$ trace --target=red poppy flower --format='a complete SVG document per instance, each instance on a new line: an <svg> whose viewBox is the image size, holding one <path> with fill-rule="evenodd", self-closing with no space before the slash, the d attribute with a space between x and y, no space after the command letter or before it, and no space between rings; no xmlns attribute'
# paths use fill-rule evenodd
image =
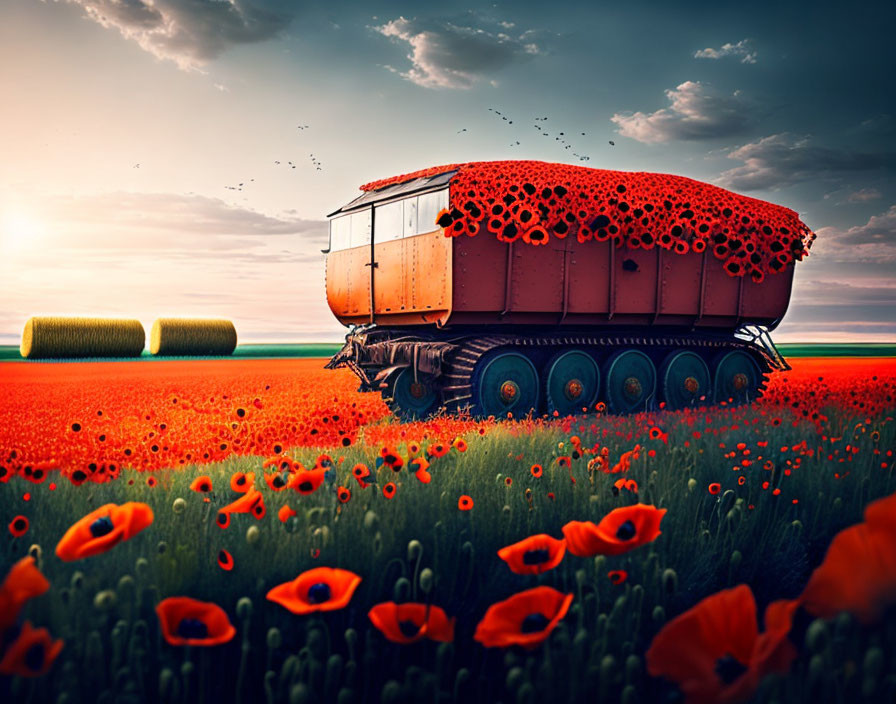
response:
<svg viewBox="0 0 896 704"><path fill-rule="evenodd" d="M149 477L148 477L146 481L146 485L151 488L155 487L157 485L157 481L155 477L151 476Z"/></svg>
<svg viewBox="0 0 896 704"><path fill-rule="evenodd" d="M122 505L106 504L89 513L70 527L56 546L56 555L64 561L78 560L105 552L119 543L129 539L153 523L153 511L146 503L128 502Z"/></svg>
<svg viewBox="0 0 896 704"><path fill-rule="evenodd" d="M46 628L34 629L30 622L25 621L15 640L7 647L0 662L0 674L27 677L34 677L41 676L47 673L63 647L64 643L61 639L54 641Z"/></svg>
<svg viewBox="0 0 896 704"><path fill-rule="evenodd" d="M361 581L361 577L349 571L337 568L319 567L304 572L291 581L276 586L267 593L267 599L276 602L294 613L302 615L318 611L329 611L344 608L351 599L354 592Z"/></svg>
<svg viewBox="0 0 896 704"><path fill-rule="evenodd" d="M27 532L30 525L29 520L24 515L18 515L12 519L8 525L8 528L11 534L15 537L21 537Z"/></svg>
<svg viewBox="0 0 896 704"><path fill-rule="evenodd" d="M441 443L437 443L427 446L427 454L433 457L440 458L447 454L450 448Z"/></svg>
<svg viewBox="0 0 896 704"><path fill-rule="evenodd" d="M875 501L867 505L864 512L864 521L873 529L896 529L896 492L892 495Z"/></svg>
<svg viewBox="0 0 896 704"><path fill-rule="evenodd" d="M351 498L351 493L349 489L345 487L340 486L337 490L337 497L340 503L347 503Z"/></svg>
<svg viewBox="0 0 896 704"><path fill-rule="evenodd" d="M216 604L181 596L166 598L155 606L163 636L170 645L211 646L226 643L234 637L236 632L225 611Z"/></svg>
<svg viewBox="0 0 896 704"><path fill-rule="evenodd" d="M655 426L650 428L649 435L650 439L656 440L661 438L664 433L661 427Z"/></svg>
<svg viewBox="0 0 896 704"><path fill-rule="evenodd" d="M775 602L766 611L767 630L761 636L758 631L755 600L748 586L740 585L732 589L724 590L708 597L667 624L654 639L646 655L648 673L655 677L661 676L677 683L689 704L706 704L743 702L750 698L762 677L769 672L787 670L797 651L786 641L795 603Z"/></svg>
<svg viewBox="0 0 896 704"><path fill-rule="evenodd" d="M395 496L397 489L395 483L389 482L383 486L382 492L384 497L387 499L391 499Z"/></svg>
<svg viewBox="0 0 896 704"><path fill-rule="evenodd" d="M537 534L499 550L497 555L507 563L511 571L518 574L539 574L554 568L562 561L566 551L566 541L556 539L546 534Z"/></svg>
<svg viewBox="0 0 896 704"><path fill-rule="evenodd" d="M555 495L554 492L548 492L547 497L552 501L556 500L555 499Z"/></svg>
<svg viewBox="0 0 896 704"><path fill-rule="evenodd" d="M261 492L251 486L244 495L218 510L218 524L222 527L229 525L229 518L230 514L239 513L250 513L260 520L266 513L266 509ZM223 516L227 516L226 523L221 517Z"/></svg>
<svg viewBox="0 0 896 704"><path fill-rule="evenodd" d="M473 500L470 496L466 495L462 495L458 501L458 506L459 510L464 511L468 511L472 509L474 504Z"/></svg>
<svg viewBox="0 0 896 704"><path fill-rule="evenodd" d="M234 566L232 555L225 548L218 551L217 562L219 567L226 571L231 571Z"/></svg>
<svg viewBox="0 0 896 704"><path fill-rule="evenodd" d="M236 472L231 477L230 486L233 491L240 493L245 493L254 486L255 480L255 476L254 472L247 473L243 472Z"/></svg>
<svg viewBox="0 0 896 704"><path fill-rule="evenodd" d="M386 602L375 605L367 614L372 623L389 641L402 644L414 643L425 637L431 640L446 642L453 642L455 618L449 619L443 609L436 606L412 602L400 604Z"/></svg>
<svg viewBox="0 0 896 704"><path fill-rule="evenodd" d="M281 522L286 523L289 518L296 515L296 511L287 504L280 508L278 512L278 517Z"/></svg>
<svg viewBox="0 0 896 704"><path fill-rule="evenodd" d="M618 495L622 489L624 489L636 494L638 493L638 485L635 480L631 479L620 478L615 481L613 487L613 494Z"/></svg>
<svg viewBox="0 0 896 704"><path fill-rule="evenodd" d="M570 468L572 460L571 456L561 456L557 458L558 467L562 468Z"/></svg>
<svg viewBox="0 0 896 704"><path fill-rule="evenodd" d="M717 482L708 485L708 490L711 495L718 495L721 491L721 484Z"/></svg>
<svg viewBox="0 0 896 704"><path fill-rule="evenodd" d="M393 471L398 472L404 464L404 461L400 455L394 450L388 447L384 447L381 451L381 457L384 465L390 467Z"/></svg>
<svg viewBox="0 0 896 704"><path fill-rule="evenodd" d="M539 464L533 464L530 470L531 475L536 478L540 478L543 473L543 467Z"/></svg>
<svg viewBox="0 0 896 704"><path fill-rule="evenodd" d="M0 640L3 633L14 624L23 605L30 599L41 595L49 589L49 583L36 566L34 558L30 556L26 556L15 563L0 585Z"/></svg>
<svg viewBox="0 0 896 704"><path fill-rule="evenodd" d="M628 573L624 570L610 570L607 575L609 579L612 583L617 585L625 582L628 577Z"/></svg>
<svg viewBox="0 0 896 704"><path fill-rule="evenodd" d="M742 476L738 477L738 484L739 486L743 486L746 482L746 478L745 476Z"/></svg>
<svg viewBox="0 0 896 704"><path fill-rule="evenodd" d="M427 470L423 469L418 469L415 473L415 477L422 483L427 484L431 482L432 476Z"/></svg>
<svg viewBox="0 0 896 704"><path fill-rule="evenodd" d="M550 587L542 586L521 592L505 600L490 606L476 628L474 639L487 647L507 647L518 645L530 650L535 648L542 643L565 616L573 599L573 594L564 594Z"/></svg>
<svg viewBox="0 0 896 704"><path fill-rule="evenodd" d="M266 483L270 490L275 491L281 491L287 487L288 482L280 472L274 472L270 473L264 473L264 478Z"/></svg>
<svg viewBox="0 0 896 704"><path fill-rule="evenodd" d="M598 554L617 555L655 540L660 534L659 526L666 510L643 504L614 509L596 525L591 522L570 521L562 528L570 553L580 557L590 557Z"/></svg>
<svg viewBox="0 0 896 704"><path fill-rule="evenodd" d="M320 487L324 480L327 470L326 468L317 468L319 469L307 470L302 472L298 472L292 475L287 485L302 495L309 495L313 493Z"/></svg>
<svg viewBox="0 0 896 704"><path fill-rule="evenodd" d="M208 476L204 475L195 478L190 485L191 490L202 493L207 493L212 491L212 481Z"/></svg>
<svg viewBox="0 0 896 704"><path fill-rule="evenodd" d="M800 599L806 610L818 617L829 618L841 611L851 611L863 624L878 622L886 607L896 601L896 533L886 524L893 521L892 517L885 517L873 504L865 515L870 514L873 523L862 523L846 528L834 537L821 564L812 574Z"/></svg>
<svg viewBox="0 0 896 704"><path fill-rule="evenodd" d="M368 481L371 477L371 471L367 465L360 463L354 466L352 470L352 474L362 489L365 489L372 482Z"/></svg>
<svg viewBox="0 0 896 704"><path fill-rule="evenodd" d="M467 444L463 438L456 438L452 444L453 447L460 452L465 452L468 448Z"/></svg>

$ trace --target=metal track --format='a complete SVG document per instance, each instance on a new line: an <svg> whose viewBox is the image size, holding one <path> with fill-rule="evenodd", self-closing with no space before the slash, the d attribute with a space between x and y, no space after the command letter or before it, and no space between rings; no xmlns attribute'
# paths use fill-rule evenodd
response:
<svg viewBox="0 0 896 704"><path fill-rule="evenodd" d="M777 366L764 349L747 341L734 338L699 338L682 334L657 337L638 335L617 335L558 335L523 337L508 335L474 337L456 341L460 349L447 358L443 376L443 406L447 412L458 412L473 403L472 378L476 364L487 353L500 347L530 347L585 346L612 348L651 347L690 348L746 351L759 364L762 380L757 391L760 397L766 386L769 372Z"/></svg>

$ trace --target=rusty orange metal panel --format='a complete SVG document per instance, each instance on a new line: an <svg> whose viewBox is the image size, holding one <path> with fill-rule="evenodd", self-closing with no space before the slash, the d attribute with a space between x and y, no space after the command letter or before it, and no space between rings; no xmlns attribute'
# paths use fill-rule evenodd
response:
<svg viewBox="0 0 896 704"><path fill-rule="evenodd" d="M510 311L514 313L534 313L538 312L561 313L563 298L563 273L564 251L562 246L556 247L552 244L544 246L533 246L522 243L514 247L512 258Z"/></svg>
<svg viewBox="0 0 896 704"><path fill-rule="evenodd" d="M453 241L445 236L440 229L431 233L408 238L407 242L415 249L416 266L410 274L413 287L414 310L427 313L434 311L450 312L452 304Z"/></svg>
<svg viewBox="0 0 896 704"><path fill-rule="evenodd" d="M569 306L569 314L606 314L609 309L610 294L609 289L610 263L609 250L612 244L608 242L588 242L574 246L570 259L570 278L568 286Z"/></svg>
<svg viewBox="0 0 896 704"><path fill-rule="evenodd" d="M504 308L507 261L510 245L500 241L490 234L473 237L462 236L450 239L453 244L453 312L501 312Z"/></svg>
<svg viewBox="0 0 896 704"><path fill-rule="evenodd" d="M649 250L639 249L623 249L615 248L613 265L615 274L615 298L613 309L615 314L652 314L656 309L657 287L657 247Z"/></svg>
<svg viewBox="0 0 896 704"><path fill-rule="evenodd" d="M375 312L378 318L393 313L399 313L405 310L404 290L405 282L403 240L393 240L375 244L374 248L375 254L376 268L374 272Z"/></svg>
<svg viewBox="0 0 896 704"><path fill-rule="evenodd" d="M690 252L683 254L678 254L664 250L661 259L661 292L658 312L660 316L671 315L681 315L696 318L699 313L701 278L701 272L704 262L704 253ZM708 255L705 266L718 266L717 262L712 261Z"/></svg>
<svg viewBox="0 0 896 704"><path fill-rule="evenodd" d="M344 324L356 324L369 318L370 310L370 267L364 265L369 261L369 247L359 247L328 253L326 261L326 285L328 305L339 321Z"/></svg>

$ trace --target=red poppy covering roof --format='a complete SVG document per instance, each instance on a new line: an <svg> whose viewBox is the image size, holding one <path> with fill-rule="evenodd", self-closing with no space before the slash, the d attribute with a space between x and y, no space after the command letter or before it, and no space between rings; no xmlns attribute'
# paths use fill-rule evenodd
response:
<svg viewBox="0 0 896 704"><path fill-rule="evenodd" d="M503 241L521 240L531 245L547 244L552 237L563 238L573 234L579 241L612 239L619 246L650 248L658 245L678 253L711 250L732 277L748 274L757 281L806 256L815 236L792 210L681 176L643 172L623 172L536 161L468 162L435 167L364 184L361 189L369 192L414 179L452 171L449 211L441 213L438 222L447 236L476 235L483 228Z"/></svg>

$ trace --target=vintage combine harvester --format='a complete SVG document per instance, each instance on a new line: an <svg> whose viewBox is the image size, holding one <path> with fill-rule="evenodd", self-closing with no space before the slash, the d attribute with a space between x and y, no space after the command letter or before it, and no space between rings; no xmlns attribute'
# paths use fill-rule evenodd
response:
<svg viewBox="0 0 896 704"><path fill-rule="evenodd" d="M441 410L499 417L537 412L571 414L605 402L612 412L625 413L660 405L675 409L716 402L747 402L761 394L769 371L788 368L768 336L788 308L795 262L805 256L815 235L788 209L679 176L611 171L532 161L449 164L367 184L362 195L331 214L325 282L329 307L341 323L352 326L342 350L327 364L328 368L348 367L361 379L361 390L380 392L398 417L419 419Z"/></svg>

